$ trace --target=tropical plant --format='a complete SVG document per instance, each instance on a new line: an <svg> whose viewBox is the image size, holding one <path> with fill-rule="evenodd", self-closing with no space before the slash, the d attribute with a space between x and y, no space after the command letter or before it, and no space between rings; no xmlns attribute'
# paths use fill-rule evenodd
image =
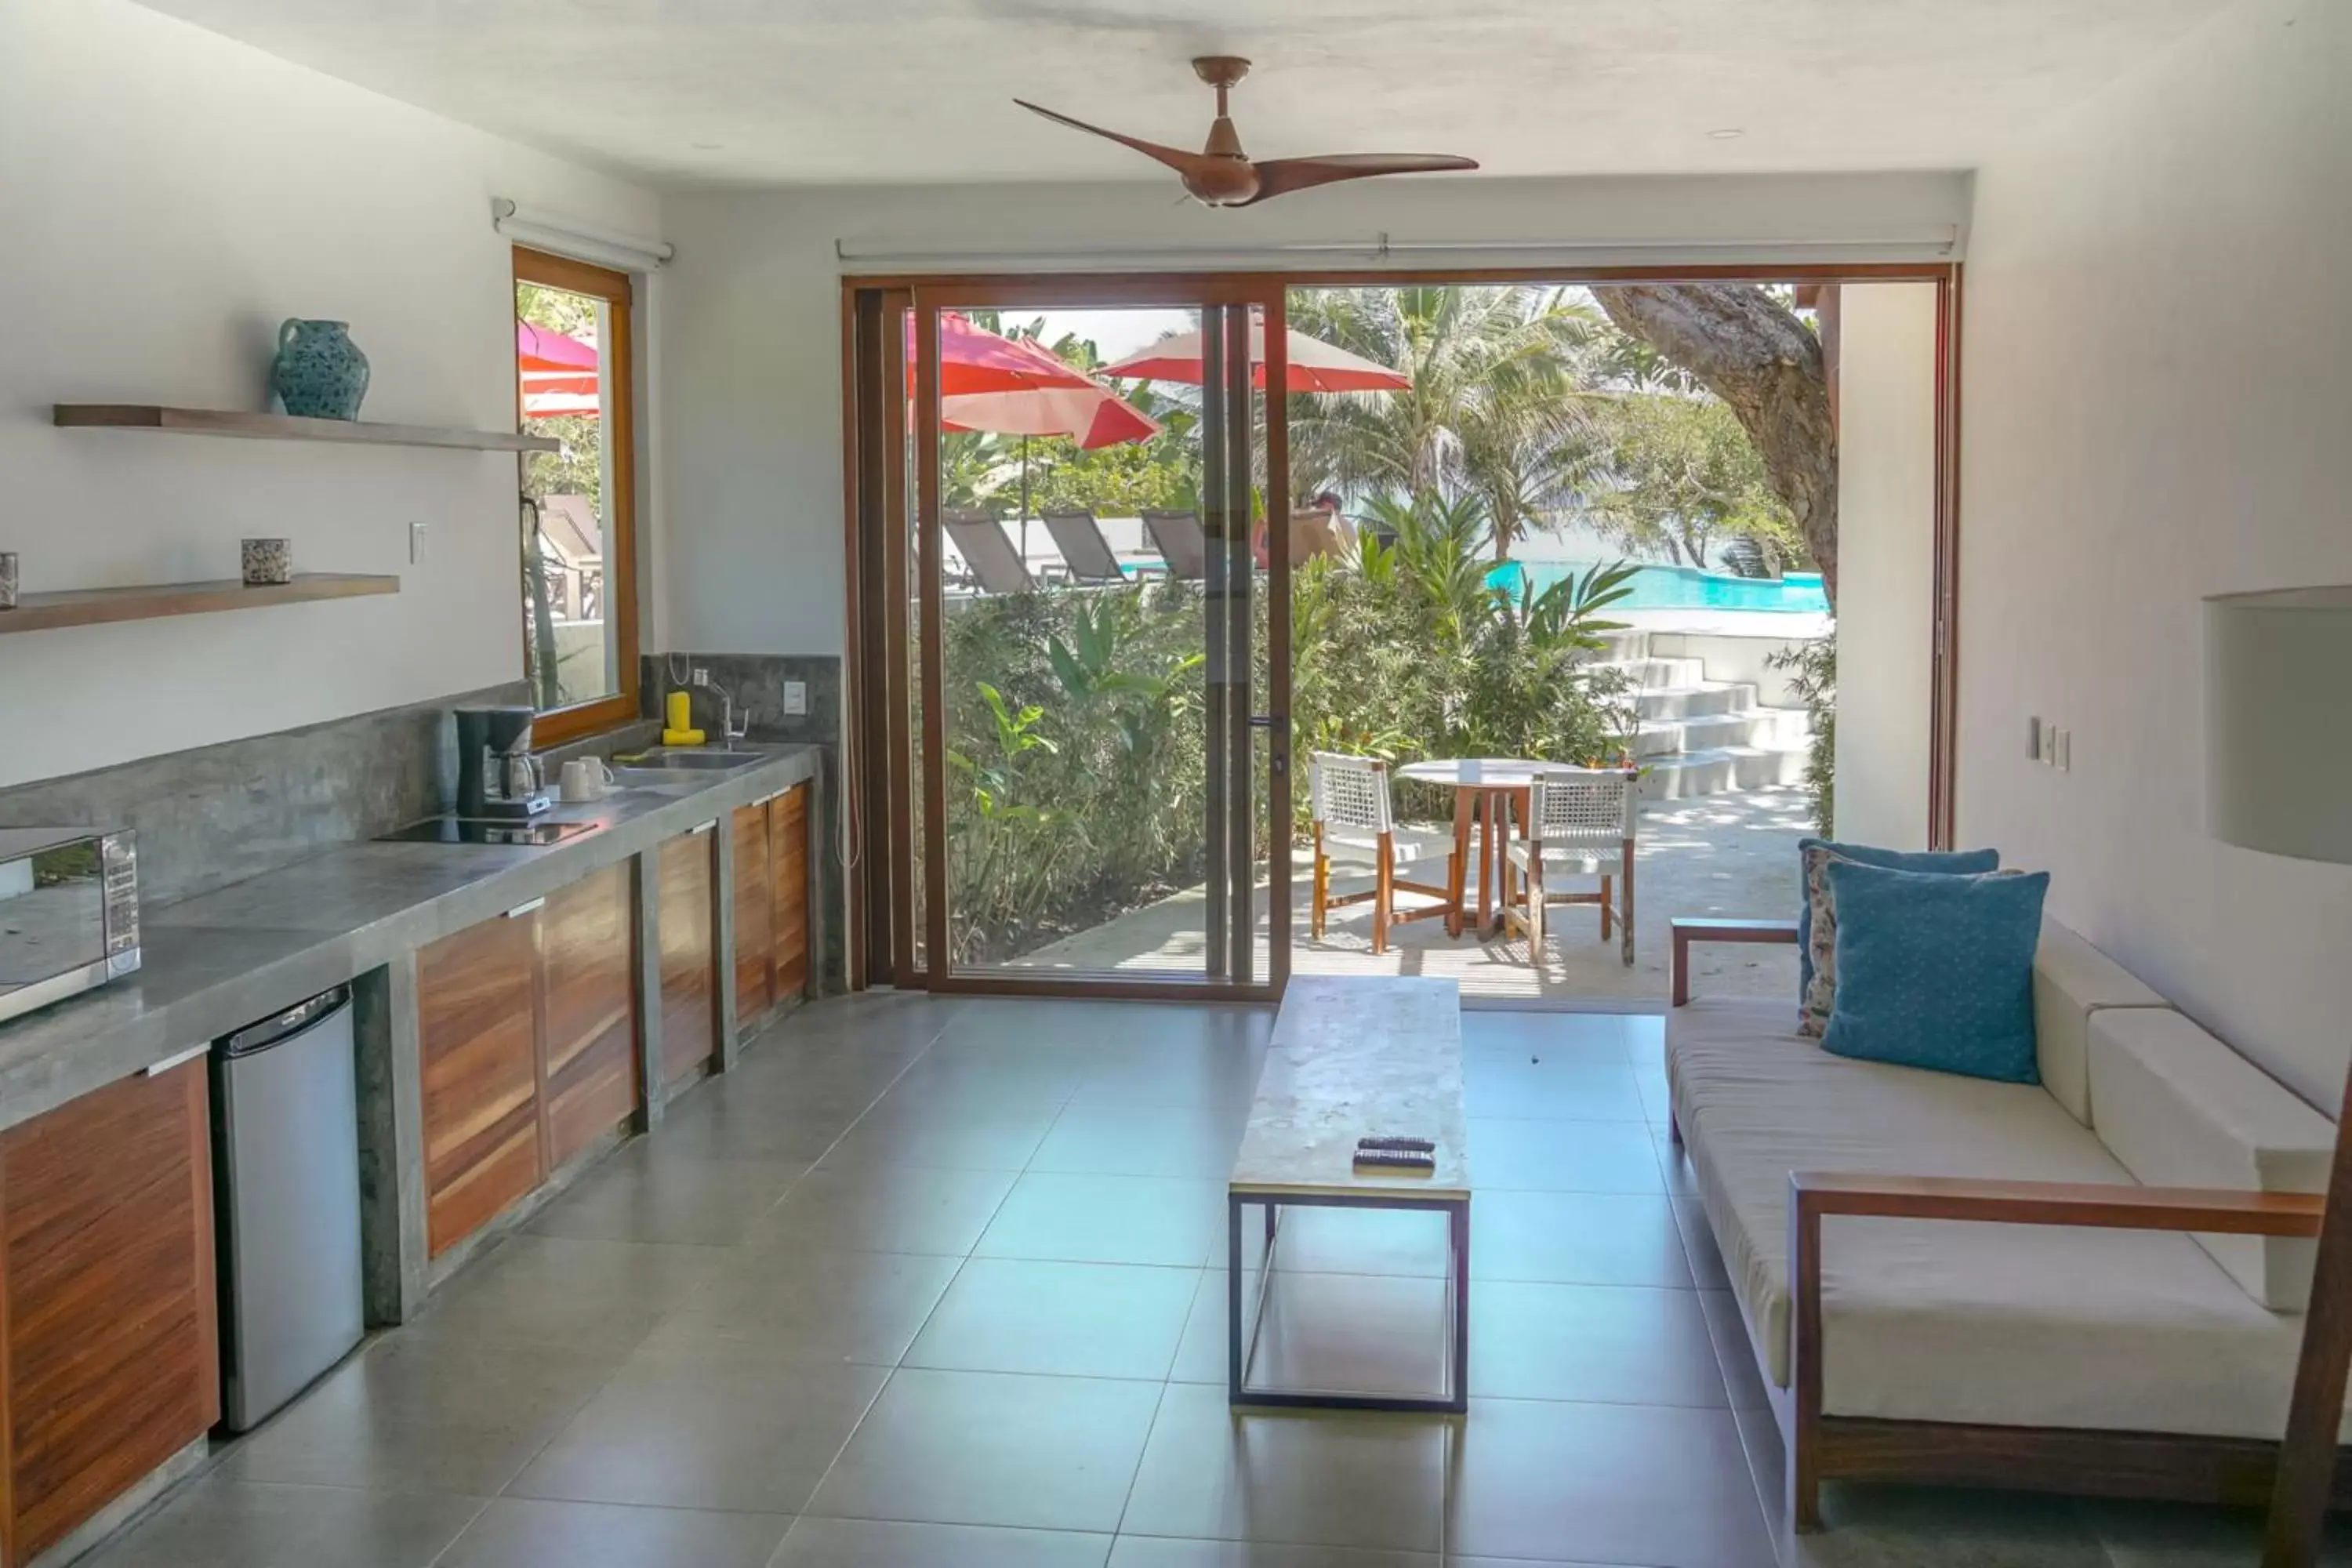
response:
<svg viewBox="0 0 2352 1568"><path fill-rule="evenodd" d="M1836 651L1833 627L1829 635L1779 650L1767 658L1768 667L1790 673L1790 688L1807 710L1811 725L1804 779L1820 837L1834 837L1834 779L1836 687Z"/></svg>
<svg viewBox="0 0 2352 1568"><path fill-rule="evenodd" d="M1408 375L1412 386L1401 392L1297 395L1288 409L1292 488L1303 497L1329 487L1367 506L1376 498L1475 495L1486 507L1496 559L1507 559L1516 540L1569 499L1591 477L1599 452L1591 430L1606 353L1623 342L1589 301L1551 287L1508 286L1294 290L1288 309L1293 328Z"/></svg>
<svg viewBox="0 0 2352 1568"><path fill-rule="evenodd" d="M1704 566L1717 542L1736 537L1752 542L1770 576L1802 555L1804 547L1788 510L1772 489L1762 462L1729 407L1708 395L1633 394L1612 400L1603 417L1610 481L1589 495L1589 516L1631 552L1659 554L1695 567Z"/></svg>

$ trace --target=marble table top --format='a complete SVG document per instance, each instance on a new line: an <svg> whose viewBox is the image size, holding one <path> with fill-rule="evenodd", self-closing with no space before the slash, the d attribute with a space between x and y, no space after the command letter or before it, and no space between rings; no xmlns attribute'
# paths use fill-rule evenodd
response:
<svg viewBox="0 0 2352 1568"><path fill-rule="evenodd" d="M1454 981L1421 978L1308 976L1291 980L1266 1056L1249 1121L1230 1181L1232 1193L1467 1198L1470 1184L1465 1124L1458 985ZM1435 1142L1436 1169L1426 1174L1388 1170L1358 1171L1353 1163L1357 1140L1364 1136L1417 1136Z"/></svg>

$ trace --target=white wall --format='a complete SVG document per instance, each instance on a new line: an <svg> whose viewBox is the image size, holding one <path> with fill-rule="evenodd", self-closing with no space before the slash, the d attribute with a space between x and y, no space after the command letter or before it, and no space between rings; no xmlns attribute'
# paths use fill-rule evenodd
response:
<svg viewBox="0 0 2352 1568"><path fill-rule="evenodd" d="M240 536L289 536L299 569L402 573L398 596L0 637L0 786L447 694L520 676L515 458L460 452L239 442L54 429L49 405L72 400L261 408L277 323L289 314L345 319L373 365L368 419L510 428L514 418L509 249L488 225L493 194L628 231L656 227L655 197L116 0L0 0L0 542L20 553L26 591L236 575ZM409 521L431 524L423 564L408 566Z"/></svg>
<svg viewBox="0 0 2352 1568"><path fill-rule="evenodd" d="M1934 284L1897 282L1844 286L1840 291L1838 712L1835 764L1836 832L1849 841L1921 849L1927 847L1933 603L1937 293Z"/></svg>
<svg viewBox="0 0 2352 1568"><path fill-rule="evenodd" d="M2199 598L2219 591L2352 581L2352 520L2345 475L2352 423L2352 319L2345 280L2352 235L2352 8L2337 0L2252 0L2203 27L2161 61L1980 172L1964 306L1959 838L2000 846L2011 863L2053 870L2052 910L2314 1101L2334 1110L2352 1041L2352 869L2258 856L2213 843L2201 827ZM2024 757L2024 722L2033 713L2073 730L2071 773L2046 770Z"/></svg>
<svg viewBox="0 0 2352 1568"><path fill-rule="evenodd" d="M1955 237L1966 224L1967 182L1955 174L1727 179L1387 181L1330 187L1237 213L1179 205L1170 184L826 191L677 197L665 204L666 234L676 243L660 374L665 448L663 572L651 647L811 654L839 653L843 640L839 275L887 271L890 252L978 254L986 271L987 255L1153 247L1363 245L1383 231L1400 242L1549 242L1616 248L1580 254L1611 261L1919 255L1922 237ZM1411 264L1527 263L1524 252L1401 257ZM1366 266L1360 255L1285 256L1290 268ZM870 259L843 267L836 241Z"/></svg>

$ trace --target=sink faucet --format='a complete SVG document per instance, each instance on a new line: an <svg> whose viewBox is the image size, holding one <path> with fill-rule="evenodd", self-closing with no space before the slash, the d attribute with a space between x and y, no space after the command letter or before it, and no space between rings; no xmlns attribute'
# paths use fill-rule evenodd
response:
<svg viewBox="0 0 2352 1568"><path fill-rule="evenodd" d="M752 712L748 704L742 711L740 723L737 720L731 694L716 681L709 681L709 688L720 696L722 702L722 714L720 731L723 742L741 741L746 737Z"/></svg>

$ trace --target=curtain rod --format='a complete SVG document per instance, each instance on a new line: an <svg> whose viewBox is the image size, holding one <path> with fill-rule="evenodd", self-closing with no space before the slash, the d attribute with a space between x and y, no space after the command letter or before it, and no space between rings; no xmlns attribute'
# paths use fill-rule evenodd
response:
<svg viewBox="0 0 2352 1568"><path fill-rule="evenodd" d="M835 238L835 259L846 269L985 271L994 269L1075 270L1154 267L1220 268L1307 267L1345 261L1380 265L1433 258L1512 258L1533 263L1553 257L1579 266L1609 261L1675 263L1703 258L1768 261L1862 259L1894 261L1949 259L1958 247L1957 226L1945 225L1909 233L1836 239L1769 237L1458 240L1398 240L1384 231L1366 239L1284 242L1251 247L1075 247L1065 249L997 250L938 247L882 247L881 243Z"/></svg>
<svg viewBox="0 0 2352 1568"><path fill-rule="evenodd" d="M674 247L666 242L581 223L534 209L523 208L509 198L492 198L493 229L518 244L575 259L632 271L653 271L674 258Z"/></svg>

